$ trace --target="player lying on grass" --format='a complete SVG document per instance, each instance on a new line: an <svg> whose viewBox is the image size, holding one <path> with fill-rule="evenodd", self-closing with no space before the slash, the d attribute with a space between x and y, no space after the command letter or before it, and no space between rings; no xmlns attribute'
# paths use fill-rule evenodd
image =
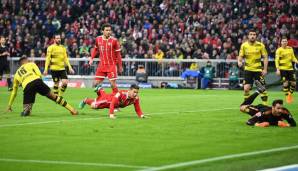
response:
<svg viewBox="0 0 298 171"><path fill-rule="evenodd" d="M13 111L12 110L12 105L17 94L17 92L19 85L21 85L23 89L23 111L20 116L29 116L31 112L33 105L35 101L36 93L38 93L42 95L47 97L53 101L64 107L71 112L72 115L75 115L79 113L69 104L62 97L58 96L52 92L51 91L49 87L42 81L41 77L41 73L39 69L35 63L31 62L25 57L21 57L19 61L20 65L14 76L13 90L11 94L7 110L9 112Z"/></svg>
<svg viewBox="0 0 298 171"><path fill-rule="evenodd" d="M283 100L278 99L273 101L272 106L268 106L260 104L256 105L252 105L253 102L259 94L266 90L264 86L258 81L254 81L257 87L257 91L246 99L241 105L240 107L240 111L241 111L248 114L252 117L247 121L247 125L263 127L267 127L271 125L282 127L295 127L296 123L293 117L289 111L289 110L284 107L283 106ZM287 123L283 121L286 119Z"/></svg>
<svg viewBox="0 0 298 171"><path fill-rule="evenodd" d="M109 117L111 118L115 118L114 110L118 108L123 108L133 104L138 117L143 118L145 117L142 111L140 106L138 94L139 90L139 86L135 84L132 84L129 90L121 90L115 94L111 93L112 94L106 94L103 88L99 87L98 86L97 93L98 97L96 99L92 98L86 98L79 104L79 108L82 109L87 103L93 109L100 109L109 108Z"/></svg>

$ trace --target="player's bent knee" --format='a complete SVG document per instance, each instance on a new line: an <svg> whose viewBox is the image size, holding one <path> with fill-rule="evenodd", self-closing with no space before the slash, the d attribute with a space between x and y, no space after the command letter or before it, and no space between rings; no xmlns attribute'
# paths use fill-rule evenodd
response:
<svg viewBox="0 0 298 171"><path fill-rule="evenodd" d="M62 82L63 85L67 85L69 81L65 79L63 79Z"/></svg>
<svg viewBox="0 0 298 171"><path fill-rule="evenodd" d="M96 109L97 107L97 106L95 102L92 102L91 105L90 105L92 109Z"/></svg>

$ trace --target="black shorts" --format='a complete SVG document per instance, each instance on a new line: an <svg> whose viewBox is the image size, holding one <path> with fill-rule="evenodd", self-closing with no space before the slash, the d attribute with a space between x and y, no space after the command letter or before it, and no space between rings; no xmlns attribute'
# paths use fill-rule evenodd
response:
<svg viewBox="0 0 298 171"><path fill-rule="evenodd" d="M9 74L10 72L10 67L9 63L1 63L0 61L0 76L2 76L4 74Z"/></svg>
<svg viewBox="0 0 298 171"><path fill-rule="evenodd" d="M62 79L68 79L67 75L66 70L55 71L51 70L51 73L53 81L56 82L60 81Z"/></svg>
<svg viewBox="0 0 298 171"><path fill-rule="evenodd" d="M257 72L249 71L245 70L244 73L244 78L243 83L244 85L247 84L253 85L254 81L256 80L260 81L264 86L265 84L265 80L263 76L262 77L262 72Z"/></svg>
<svg viewBox="0 0 298 171"><path fill-rule="evenodd" d="M51 91L49 87L40 79L37 79L33 81L29 83L28 83L24 90L23 99L23 104L27 104L34 103L35 101L36 93L38 93L43 96L46 96Z"/></svg>
<svg viewBox="0 0 298 171"><path fill-rule="evenodd" d="M296 81L296 77L295 72L294 70L280 70L280 73L282 81Z"/></svg>

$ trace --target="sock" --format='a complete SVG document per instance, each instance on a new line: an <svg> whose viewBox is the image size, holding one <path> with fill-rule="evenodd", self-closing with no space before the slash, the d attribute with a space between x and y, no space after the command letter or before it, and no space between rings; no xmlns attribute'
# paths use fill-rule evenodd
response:
<svg viewBox="0 0 298 171"><path fill-rule="evenodd" d="M65 85L63 84L60 90L60 96L66 91L67 85L68 84Z"/></svg>
<svg viewBox="0 0 298 171"><path fill-rule="evenodd" d="M11 78L7 78L8 89L9 88L13 87L12 86L12 83Z"/></svg>
<svg viewBox="0 0 298 171"><path fill-rule="evenodd" d="M283 89L282 89L285 94L285 96L287 96L289 91L289 87L288 86L284 86L283 84Z"/></svg>
<svg viewBox="0 0 298 171"><path fill-rule="evenodd" d="M256 92L254 93L250 96L244 100L244 102L240 105L248 105L252 104L255 99L259 94L260 93Z"/></svg>
<svg viewBox="0 0 298 171"><path fill-rule="evenodd" d="M88 98L87 97L84 101L85 103L91 106L91 105L94 101L94 99Z"/></svg>
<svg viewBox="0 0 298 171"><path fill-rule="evenodd" d="M248 92L244 92L244 100L248 99L250 95L250 93Z"/></svg>
<svg viewBox="0 0 298 171"><path fill-rule="evenodd" d="M58 85L54 84L53 89L53 93L57 95L58 95L59 89Z"/></svg>
<svg viewBox="0 0 298 171"><path fill-rule="evenodd" d="M115 94L119 91L118 88L119 87L115 87L113 88L112 89L112 93Z"/></svg>
<svg viewBox="0 0 298 171"><path fill-rule="evenodd" d="M101 95L105 93L104 90L105 89L99 89L97 92L98 97L103 96Z"/></svg>
<svg viewBox="0 0 298 171"><path fill-rule="evenodd" d="M67 110L71 111L75 110L74 109L71 105L67 103L67 101L62 98L64 97L58 96L57 96L55 100L56 103L66 108Z"/></svg>
<svg viewBox="0 0 298 171"><path fill-rule="evenodd" d="M268 95L266 90L265 92L261 93L261 98L263 102L264 105L267 105L268 103Z"/></svg>
<svg viewBox="0 0 298 171"><path fill-rule="evenodd" d="M289 90L289 91L292 95L295 90L296 88L296 85L292 85L291 83Z"/></svg>

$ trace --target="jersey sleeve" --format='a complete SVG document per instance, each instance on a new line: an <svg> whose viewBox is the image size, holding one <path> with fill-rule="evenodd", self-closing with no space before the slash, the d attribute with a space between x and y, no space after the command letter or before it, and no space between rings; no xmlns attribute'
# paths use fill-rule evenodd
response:
<svg viewBox="0 0 298 171"><path fill-rule="evenodd" d="M292 61L294 62L298 62L296 56L295 58L295 54L293 48L291 50Z"/></svg>
<svg viewBox="0 0 298 171"><path fill-rule="evenodd" d="M259 112L257 113L250 118L246 123L248 125L253 126L257 123L261 121L264 116L263 115L261 112Z"/></svg>
<svg viewBox="0 0 298 171"><path fill-rule="evenodd" d="M134 103L134 107L136 112L138 116L139 117L140 117L144 114L143 113L140 106L140 101L138 97Z"/></svg>
<svg viewBox="0 0 298 171"><path fill-rule="evenodd" d="M120 93L119 92L117 93L113 96L113 98L110 104L109 111L110 116L112 114L114 114L115 104L119 103Z"/></svg>
<svg viewBox="0 0 298 171"><path fill-rule="evenodd" d="M241 44L240 51L239 50L239 55L240 57L244 57L245 52L244 49L244 44Z"/></svg>
<svg viewBox="0 0 298 171"><path fill-rule="evenodd" d="M47 49L47 52L45 66L45 71L48 71L48 69L50 62L51 58L52 48L50 45Z"/></svg>
<svg viewBox="0 0 298 171"><path fill-rule="evenodd" d="M293 117L291 113L290 114L289 110L285 109L283 111L282 117L289 123L291 127L296 127L296 122Z"/></svg>
<svg viewBox="0 0 298 171"><path fill-rule="evenodd" d="M276 50L275 61L275 65L277 69L279 69L279 65L280 55L280 49L278 49Z"/></svg>
<svg viewBox="0 0 298 171"><path fill-rule="evenodd" d="M19 82L17 79L17 75L16 73L14 78L13 85L13 89L11 93L8 105L11 106L13 103L17 94L18 88L20 83Z"/></svg>
<svg viewBox="0 0 298 171"><path fill-rule="evenodd" d="M97 44L98 39L96 37L95 42L95 44L93 48L91 50L91 59L94 59L98 52L98 42Z"/></svg>

